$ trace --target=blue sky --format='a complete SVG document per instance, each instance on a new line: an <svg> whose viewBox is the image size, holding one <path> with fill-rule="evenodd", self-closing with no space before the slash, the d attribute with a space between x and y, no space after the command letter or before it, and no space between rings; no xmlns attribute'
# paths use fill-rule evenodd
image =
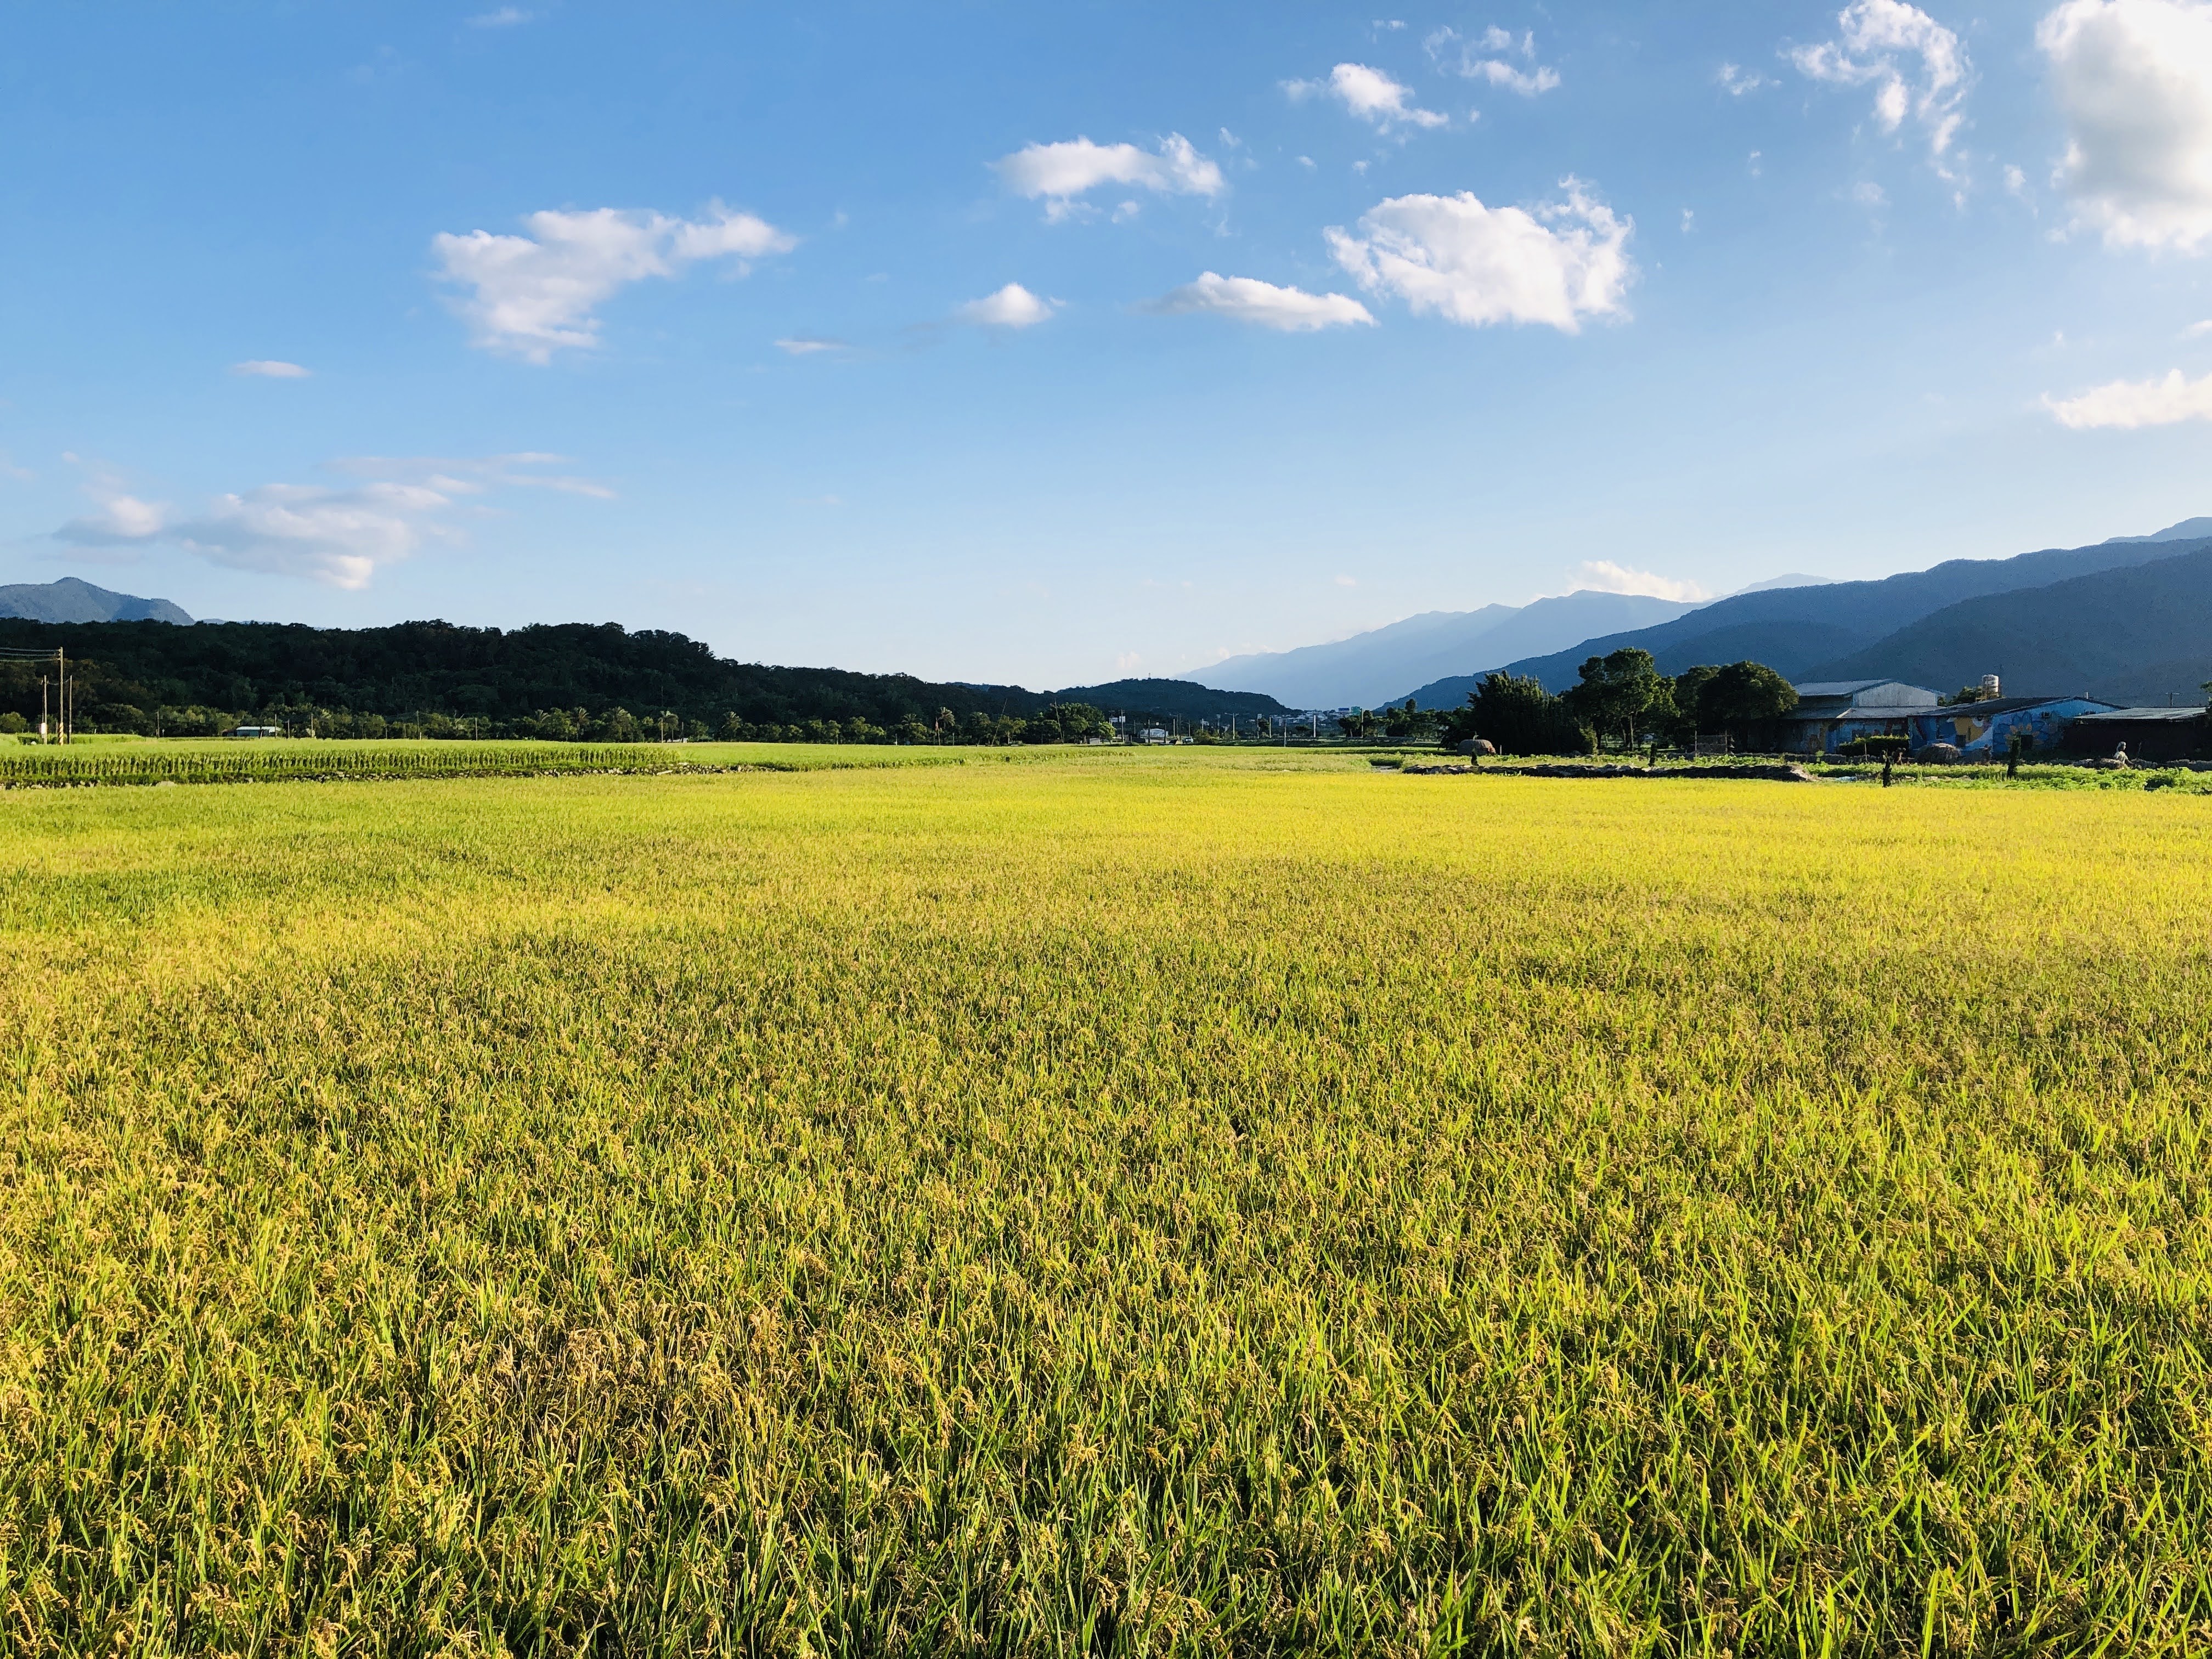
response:
<svg viewBox="0 0 2212 1659"><path fill-rule="evenodd" d="M1479 5L1383 12L1318 5L477 4L9 5L0 78L0 581L82 577L216 615L358 626L427 615L489 624L579 619L681 629L739 657L1059 686L1317 641L1410 614L1601 586L1716 593L1790 570L1849 578L2148 530L2211 508L2212 14L2199 0L2086 0L1973 11L1932 4Z"/></svg>

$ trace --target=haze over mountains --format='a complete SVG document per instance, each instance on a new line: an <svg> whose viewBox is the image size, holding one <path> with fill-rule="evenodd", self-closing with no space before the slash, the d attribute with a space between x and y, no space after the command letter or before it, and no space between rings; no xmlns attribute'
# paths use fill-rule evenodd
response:
<svg viewBox="0 0 2212 1659"><path fill-rule="evenodd" d="M1648 627L1694 611L1698 605L1642 596L1583 591L1520 606L1492 605L1470 612L1431 611L1340 641L1286 651L1231 658L1198 672L1203 683L1220 689L1261 691L1295 708L1374 707L1424 678L1464 672L1470 660L1503 662L1522 656L1556 651L1592 635Z"/></svg>
<svg viewBox="0 0 2212 1659"><path fill-rule="evenodd" d="M2013 694L2086 692L2117 702L2163 702L2212 678L2212 539L2194 519L2153 536L1990 561L1954 561L1881 580L1738 594L1651 627L1590 637L1566 649L1492 664L1407 688L1424 708L1459 703L1486 672L1501 670L1534 677L1554 691L1575 683L1583 659L1628 646L1651 652L1662 673L1674 674L1697 664L1757 659L1797 682L1887 676L1946 690L1996 672Z"/></svg>
<svg viewBox="0 0 2212 1659"><path fill-rule="evenodd" d="M1996 560L1960 560L1874 580L1830 582L1808 575L1781 578L1703 604L1589 591L1467 612L1428 612L1330 644L1228 659L1194 680L1128 681L1037 695L1016 687L962 687L1012 708L1055 696L1191 720L1415 701L1425 708L1458 705L1487 672L1528 674L1556 692L1575 683L1584 659L1628 646L1650 651L1662 673L1749 658L1799 682L1887 677L1947 690L1996 672L2011 695L2084 693L2120 702L2197 702L2212 672L2212 516L2189 519L2157 532ZM153 622L189 624L193 619L172 602L114 592L70 577L51 583L0 586L0 617L52 624ZM294 629L331 649L356 636L344 631Z"/></svg>

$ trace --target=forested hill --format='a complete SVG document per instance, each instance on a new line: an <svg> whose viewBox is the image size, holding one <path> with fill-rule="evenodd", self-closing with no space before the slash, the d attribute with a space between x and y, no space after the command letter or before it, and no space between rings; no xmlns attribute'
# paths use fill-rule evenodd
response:
<svg viewBox="0 0 2212 1659"><path fill-rule="evenodd" d="M190 731L236 719L313 720L326 732L367 731L381 723L445 732L458 723L495 735L619 735L617 714L646 726L667 716L690 735L756 734L829 723L894 734L912 723L939 732L1039 718L1053 705L1084 701L1080 694L926 682L910 676L743 664L715 657L707 645L669 631L628 631L616 624L538 625L508 630L423 621L355 631L252 622L180 627L157 622L55 623L0 618L0 647L66 651L80 673L79 721L85 729ZM1095 707L1137 717L1198 718L1194 696L1215 712L1287 714L1269 698L1205 690L1182 682L1134 682L1091 689L1094 694L1125 694ZM37 668L19 663L0 669L0 708L35 720L40 695Z"/></svg>

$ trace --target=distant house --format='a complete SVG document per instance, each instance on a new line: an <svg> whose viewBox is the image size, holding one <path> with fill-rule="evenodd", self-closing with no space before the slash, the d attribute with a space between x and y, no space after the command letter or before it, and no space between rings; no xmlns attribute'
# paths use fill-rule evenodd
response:
<svg viewBox="0 0 2212 1659"><path fill-rule="evenodd" d="M242 739L280 737L283 735L282 727L267 726L240 726L221 733L223 738Z"/></svg>
<svg viewBox="0 0 2212 1659"><path fill-rule="evenodd" d="M1172 741L1170 734L1166 729L1156 726L1141 728L1139 736L1139 741L1146 744L1167 744Z"/></svg>
<svg viewBox="0 0 2212 1659"><path fill-rule="evenodd" d="M1946 707L1912 719L1912 748L1939 743L1953 744L1968 759L1995 759L2008 754L2014 733L2024 734L2033 750L2049 753L2063 746L2069 728L2078 720L2112 710L2113 704L2077 696L2051 698L2020 697L1990 699Z"/></svg>
<svg viewBox="0 0 2212 1659"><path fill-rule="evenodd" d="M1796 686L1799 705L1783 720L1786 745L1794 750L1826 752L1861 738L1893 736L1913 738L1912 720L1936 708L1942 700L1936 691L1884 678L1856 681L1810 683Z"/></svg>
<svg viewBox="0 0 2212 1659"><path fill-rule="evenodd" d="M2212 752L2212 727L2208 727L2207 710L2200 706L2108 708L2085 714L2073 721L2064 735L2065 747L2076 753L2109 757L2124 744L2130 761L2154 763L2199 757Z"/></svg>

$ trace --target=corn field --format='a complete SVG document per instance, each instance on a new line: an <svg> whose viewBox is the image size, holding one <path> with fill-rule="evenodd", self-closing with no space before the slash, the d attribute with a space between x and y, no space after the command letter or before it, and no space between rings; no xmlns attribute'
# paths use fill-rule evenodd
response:
<svg viewBox="0 0 2212 1659"><path fill-rule="evenodd" d="M0 1639L8 1655L839 1654L2185 1655L2212 1650L2211 810L2188 794L1407 777L1350 758L1182 750L867 770L398 781L358 789L14 791L0 806Z"/></svg>

